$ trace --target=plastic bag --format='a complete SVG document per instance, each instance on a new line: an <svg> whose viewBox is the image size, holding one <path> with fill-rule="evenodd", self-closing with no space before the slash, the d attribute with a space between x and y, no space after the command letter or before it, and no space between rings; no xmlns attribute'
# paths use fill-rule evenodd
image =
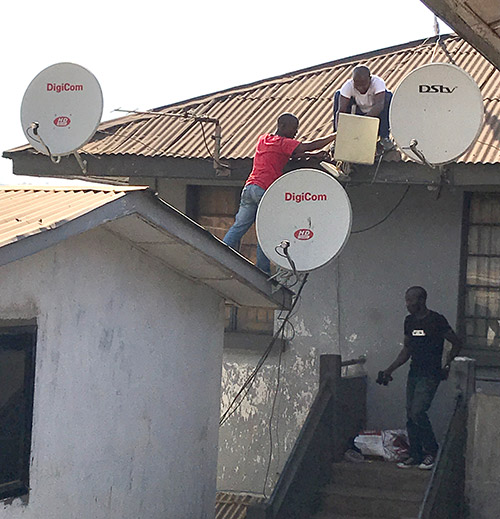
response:
<svg viewBox="0 0 500 519"><path fill-rule="evenodd" d="M387 461L402 461L408 457L409 453L409 443L406 429L398 429L394 430L386 430L382 431L382 440L384 452L384 459Z"/></svg>
<svg viewBox="0 0 500 519"><path fill-rule="evenodd" d="M375 456L380 457L387 461L402 461L408 457L409 445L406 429L396 429L394 430L384 430L380 431L376 430L362 431L359 435L354 438L354 444L361 452L365 456Z"/></svg>
<svg viewBox="0 0 500 519"><path fill-rule="evenodd" d="M368 456L375 456L384 457L384 449L382 437L382 432L373 430L371 431L362 431L359 435L355 437L354 441L354 445L360 450L363 455Z"/></svg>

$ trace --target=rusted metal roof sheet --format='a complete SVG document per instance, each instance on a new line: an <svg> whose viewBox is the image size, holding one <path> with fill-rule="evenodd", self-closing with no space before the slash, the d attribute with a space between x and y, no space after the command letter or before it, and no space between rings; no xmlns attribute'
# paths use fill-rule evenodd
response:
<svg viewBox="0 0 500 519"><path fill-rule="evenodd" d="M216 498L216 519L245 519L247 516L247 509L249 505L264 502L265 499L263 497L247 495L248 494L236 494L224 492L218 492Z"/></svg>
<svg viewBox="0 0 500 519"><path fill-rule="evenodd" d="M351 76L353 66L359 63L367 64L373 73L384 78L389 89L394 90L405 76L415 68L433 62L451 62L469 72L481 89L485 104L485 125L476 143L456 162L471 163L500 163L500 72L476 50L458 36L453 35L436 38L431 38L331 62L280 76L159 108L148 114L133 114L101 124L93 140L83 148L82 152L97 155L135 155L147 157L211 158L213 124L195 122L189 118L170 117L169 113L189 113L218 119L222 125L221 159L252 159L257 135L273 130L277 116L284 111L294 112L302 121L298 135L298 139L312 139L331 131L332 102L335 91Z"/></svg>
<svg viewBox="0 0 500 519"><path fill-rule="evenodd" d="M127 187L121 188L103 186L103 188L71 187L1 186L0 191L0 247L38 233L55 228L112 201L119 199L127 192L147 189L143 187Z"/></svg>

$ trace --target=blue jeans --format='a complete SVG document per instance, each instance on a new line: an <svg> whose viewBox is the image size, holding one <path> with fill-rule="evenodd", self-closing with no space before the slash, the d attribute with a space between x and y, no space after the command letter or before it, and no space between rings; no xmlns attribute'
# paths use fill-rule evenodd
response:
<svg viewBox="0 0 500 519"><path fill-rule="evenodd" d="M407 402L407 429L410 446L410 456L420 462L425 454L430 454L436 457L438 450L438 445L429 419L427 414L440 382L440 379L436 377L414 375L410 373L408 377L406 390Z"/></svg>
<svg viewBox="0 0 500 519"><path fill-rule="evenodd" d="M261 199L265 192L265 190L259 186L254 184L248 184L242 190L239 209L235 217L235 222L223 238L224 243L236 250L239 250L241 239L255 221L258 206ZM264 254L259 244L257 244L257 267L270 275L270 261Z"/></svg>
<svg viewBox="0 0 500 519"><path fill-rule="evenodd" d="M385 138L389 137L389 109L391 101L393 96L392 92L386 90L385 95L385 100L384 107L381 113L377 116L380 120L379 129L379 135L381 138ZM337 131L337 115L339 111L340 90L335 92L334 98L333 113L333 117L334 131ZM349 102L348 113L351 113L351 108L354 104L354 98L351 98ZM356 115L366 115L358 108L360 107L356 106Z"/></svg>

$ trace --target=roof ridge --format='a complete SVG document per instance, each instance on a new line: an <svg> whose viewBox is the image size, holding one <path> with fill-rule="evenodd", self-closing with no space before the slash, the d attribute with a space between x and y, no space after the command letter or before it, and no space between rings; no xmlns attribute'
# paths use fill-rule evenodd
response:
<svg viewBox="0 0 500 519"><path fill-rule="evenodd" d="M301 69L296 70L244 84L231 87L221 90L149 109L147 112L156 112L160 113L165 110L179 108L200 102L206 102L212 98L222 99L225 96L234 95L243 92L248 92L261 87L267 83L275 83L281 80L282 82L293 81L298 77L319 71L323 69L334 67L390 54L396 54L413 48L417 49L425 44L432 45L439 41L451 39L462 39L454 33L450 33L442 35L424 38L375 50L337 59ZM130 114L103 122L100 126L105 124L107 129L122 124L126 119L131 118L136 121L142 118L147 118L154 117L154 114L134 114L132 111Z"/></svg>

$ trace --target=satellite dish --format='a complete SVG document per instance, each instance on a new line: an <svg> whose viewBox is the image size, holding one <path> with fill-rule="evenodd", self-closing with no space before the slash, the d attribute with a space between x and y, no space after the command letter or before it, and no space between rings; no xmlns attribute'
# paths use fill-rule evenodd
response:
<svg viewBox="0 0 500 519"><path fill-rule="evenodd" d="M404 78L394 93L391 104L389 114L391 133L399 148L410 157L420 162L426 162L432 165L441 165L453 161L467 151L477 138L482 128L484 112L483 100L478 86L468 73L454 65L443 63L431 63L415 69Z"/></svg>
<svg viewBox="0 0 500 519"><path fill-rule="evenodd" d="M313 169L299 169L281 176L266 190L259 204L256 219L257 238L264 253L269 259L284 269L293 270L289 261L280 251L280 244L287 241L289 245L287 252L294 264L295 270L299 272L315 270L325 265L341 251L350 233L352 217L351 205L347 194L339 182L327 173Z"/></svg>
<svg viewBox="0 0 500 519"><path fill-rule="evenodd" d="M59 63L48 67L39 73L31 82L24 95L21 108L21 121L25 135L32 146L40 152L55 157L68 155L75 152L90 140L94 134L100 122L103 108L103 100L101 88L95 76L86 69L73 63Z"/></svg>

